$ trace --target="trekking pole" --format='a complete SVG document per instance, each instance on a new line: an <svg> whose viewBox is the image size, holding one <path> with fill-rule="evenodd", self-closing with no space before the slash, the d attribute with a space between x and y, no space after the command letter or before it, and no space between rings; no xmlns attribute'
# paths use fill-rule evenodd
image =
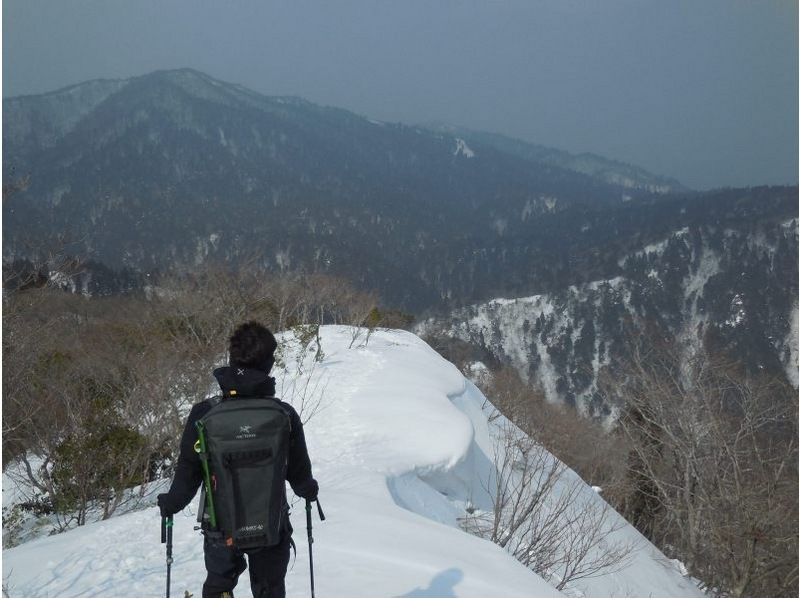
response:
<svg viewBox="0 0 800 598"><path fill-rule="evenodd" d="M310 572L311 592L311 597L315 598L314 574L313 567L313 550L312 552L313 537L312 532L311 501L306 499L306 513L309 551ZM324 521L325 517L318 500L316 500L319 515L321 520Z"/></svg>
<svg viewBox="0 0 800 598"><path fill-rule="evenodd" d="M171 567L173 560L172 556L173 538L173 516L162 517L161 524L161 544L166 543L166 556L167 570L166 593L166 598L170 598L171 572Z"/></svg>
<svg viewBox="0 0 800 598"><path fill-rule="evenodd" d="M209 458L205 434L205 427L203 421L197 421L195 424L198 434L198 439L194 446L194 450L197 452L200 459L203 476L203 481L205 489L206 511L209 517L209 522L212 529L216 530L217 526L216 515L213 497L213 486L211 473L208 462Z"/></svg>

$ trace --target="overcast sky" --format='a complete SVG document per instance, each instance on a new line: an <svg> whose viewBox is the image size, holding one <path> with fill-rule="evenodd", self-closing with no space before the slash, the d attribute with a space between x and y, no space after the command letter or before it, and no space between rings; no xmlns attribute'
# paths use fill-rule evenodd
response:
<svg viewBox="0 0 800 598"><path fill-rule="evenodd" d="M282 0L3 0L3 97L44 92L93 78L124 78L167 68L192 67L223 80L240 83L265 94L297 95L318 103L346 108L373 118L410 123L440 121L502 133L577 153L587 151L639 165L656 173L671 176L694 188L798 183L798 0L392 0Z"/></svg>

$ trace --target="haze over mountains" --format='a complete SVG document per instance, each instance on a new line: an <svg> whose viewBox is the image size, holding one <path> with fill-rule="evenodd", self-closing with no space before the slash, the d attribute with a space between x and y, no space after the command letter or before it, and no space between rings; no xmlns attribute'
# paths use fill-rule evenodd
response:
<svg viewBox="0 0 800 598"><path fill-rule="evenodd" d="M193 70L168 71L123 81L94 81L49 94L4 100L5 173L31 174L29 188L6 206L6 250L18 256L24 243L18 232L24 227L26 240L64 234L80 241L80 252L110 266L145 270L210 258L228 259L249 251L261 252L268 267L330 270L356 277L365 285L379 288L392 301L417 308L466 289L449 288L446 273L422 271L421 264L461 260L478 268L479 256L517 239L534 237L528 230L541 214L556 215L570 208L592 209L657 198L647 188L669 189L671 183L638 170L595 158L602 168L594 177L571 168L570 157L538 147L496 137L489 142L400 124L378 123L340 109L318 107L297 98L270 98L214 80ZM364 265L360 243L381 249ZM421 287L397 296L399 286ZM502 144L515 143L515 152L504 151ZM476 291L486 283L474 281Z"/></svg>
<svg viewBox="0 0 800 598"><path fill-rule="evenodd" d="M625 346L623 325L627 317L661 323L672 336L688 330L703 343L712 328L716 344L747 360L749 367L785 372L791 365L792 308L797 291L797 190L796 186L693 193L675 181L593 155L574 155L498 135L444 125L414 126L373 121L342 109L317 106L295 97L268 97L185 68L124 80L95 80L50 93L4 100L3 165L6 180L29 176L27 187L4 202L4 258L30 259L59 239L69 252L92 262L77 288L95 295L130 288L147 272L195 267L207 261L255 260L269 270L322 272L345 276L364 288L380 291L383 303L419 313L507 298L547 295L547 303L575 316L571 326L535 324L542 311L517 318L523 345L514 357L504 351L497 316L483 333L462 331L466 338L485 345L501 360L515 362L526 376L538 368L543 358L532 335L550 334L547 362L555 363L554 397L592 402L593 377L585 375L585 363L605 364L614 346ZM606 288L587 313L587 297L567 309L569 289L589 289ZM748 318L730 315L741 308Z"/></svg>

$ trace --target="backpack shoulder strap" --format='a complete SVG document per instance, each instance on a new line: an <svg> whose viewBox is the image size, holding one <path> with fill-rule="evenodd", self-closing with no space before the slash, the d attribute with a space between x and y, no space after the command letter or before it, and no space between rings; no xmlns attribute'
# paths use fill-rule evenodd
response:
<svg viewBox="0 0 800 598"><path fill-rule="evenodd" d="M293 431L291 412L287 409L288 405L282 401L277 397L274 396L270 397L265 397L269 400L274 401L285 414L287 418L290 433L294 432Z"/></svg>
<svg viewBox="0 0 800 598"><path fill-rule="evenodd" d="M223 397L222 395L214 395L216 396L209 397L205 399L205 403L209 404L209 408L212 408L219 404L222 401Z"/></svg>
<svg viewBox="0 0 800 598"><path fill-rule="evenodd" d="M202 406L202 409L199 410L195 424L196 426L196 421L202 420L204 418L218 405L222 402L223 397L220 395L209 397L198 403L198 407Z"/></svg>

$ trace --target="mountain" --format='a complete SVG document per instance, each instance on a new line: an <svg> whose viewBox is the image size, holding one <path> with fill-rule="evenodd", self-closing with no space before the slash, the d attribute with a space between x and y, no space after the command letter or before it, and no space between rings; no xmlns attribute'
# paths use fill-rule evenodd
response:
<svg viewBox="0 0 800 598"><path fill-rule="evenodd" d="M723 355L750 373L769 373L798 387L798 220L796 216L785 219L706 221L675 229L620 257L614 277L569 285L552 292L525 297L493 300L468 306L422 323L416 328L421 334L452 336L475 345L499 362L511 365L528 381L542 389L549 401L572 403L582 412L600 416L610 415L618 406L609 405L598 390L599 378L611 364L628 356L632 338L639 336L673 340L687 359L701 349L710 355Z"/></svg>
<svg viewBox="0 0 800 598"><path fill-rule="evenodd" d="M280 270L302 269L342 274L380 293L394 304L416 310L458 297L473 300L505 288L521 291L520 282L529 279L528 266L543 250L538 240L540 219L574 210L594 212L660 200L660 195L564 167L549 159L538 161L493 144L417 127L372 121L344 110L318 106L297 98L264 96L191 70L159 72L126 80L89 82L47 94L4 99L3 164L5 180L28 176L27 187L4 202L4 253L7 258L25 258L60 238L73 253L115 269L128 268L144 273L181 263L187 268L209 259L232 260L258 255L262 266ZM504 272L521 272L507 283Z"/></svg>
<svg viewBox="0 0 800 598"><path fill-rule="evenodd" d="M653 193L662 194L690 191L690 190L674 179L653 174L637 166L609 159L590 153L572 154L565 151L498 134L471 130L467 128L439 123L433 123L427 126L433 130L457 136L464 139L471 144L490 146L504 152L524 159L535 164L547 164L593 177L608 183L630 189L645 190Z"/></svg>
<svg viewBox="0 0 800 598"><path fill-rule="evenodd" d="M318 106L294 97L268 97L185 68L116 81L92 81L47 94L4 99L4 180L27 179L3 203L4 263L58 251L77 255L84 263L82 279L70 285L93 295L136 288L147 273L178 268L192 269L208 261L245 262L276 271L324 272L345 277L365 289L378 291L384 304L442 318L438 326L490 350L498 360L513 363L528 379L537 371L550 396L607 412L594 395L597 371L627 343L632 318L637 330L658 325L669 338L693 339L725 352L749 368L791 373L793 345L788 342L796 317L797 269L798 187L763 187L694 193L672 181L630 166L591 156L577 156L498 135L440 126L433 129L373 121L341 109ZM519 299L514 309L490 302L500 297ZM464 328L478 313L486 321ZM748 318L732 316L741 306Z"/></svg>
<svg viewBox="0 0 800 598"><path fill-rule="evenodd" d="M586 519L576 515L597 509L605 513L603 543L588 550L606 550L620 542L631 549L624 563L597 577L577 579L558 592L554 587L562 570L553 566L550 585L495 544L462 531L460 521L492 506L492 473L497 456L497 438L507 424L475 386L416 336L399 331L380 331L351 349L352 330L345 327L322 327L321 341L326 357L318 364L296 362L290 350L285 355L290 370L278 376L280 396L300 399L290 388L311 388L322 395L322 407L304 426L327 519L321 523L314 514L314 570L317 595L371 598L381 596L400 598L458 596L462 598L580 596L587 598L609 598L622 595L658 598L703 596L688 576L606 505L602 498L568 469L547 493L554 506L565 493L575 497L566 511L555 513L565 538ZM138 511L3 550L3 579L10 596L39 596L120 595L153 596L165 591L165 546L159 543L158 509L151 503L158 488L150 487ZM193 529L196 504L175 518L172 575L172 595L198 594L203 574L202 538ZM308 551L302 505L296 504L292 516L298 555L286 578L288 595L309 596ZM249 593L247 575L242 577L237 592ZM10 487L7 469L3 480L4 498Z"/></svg>

